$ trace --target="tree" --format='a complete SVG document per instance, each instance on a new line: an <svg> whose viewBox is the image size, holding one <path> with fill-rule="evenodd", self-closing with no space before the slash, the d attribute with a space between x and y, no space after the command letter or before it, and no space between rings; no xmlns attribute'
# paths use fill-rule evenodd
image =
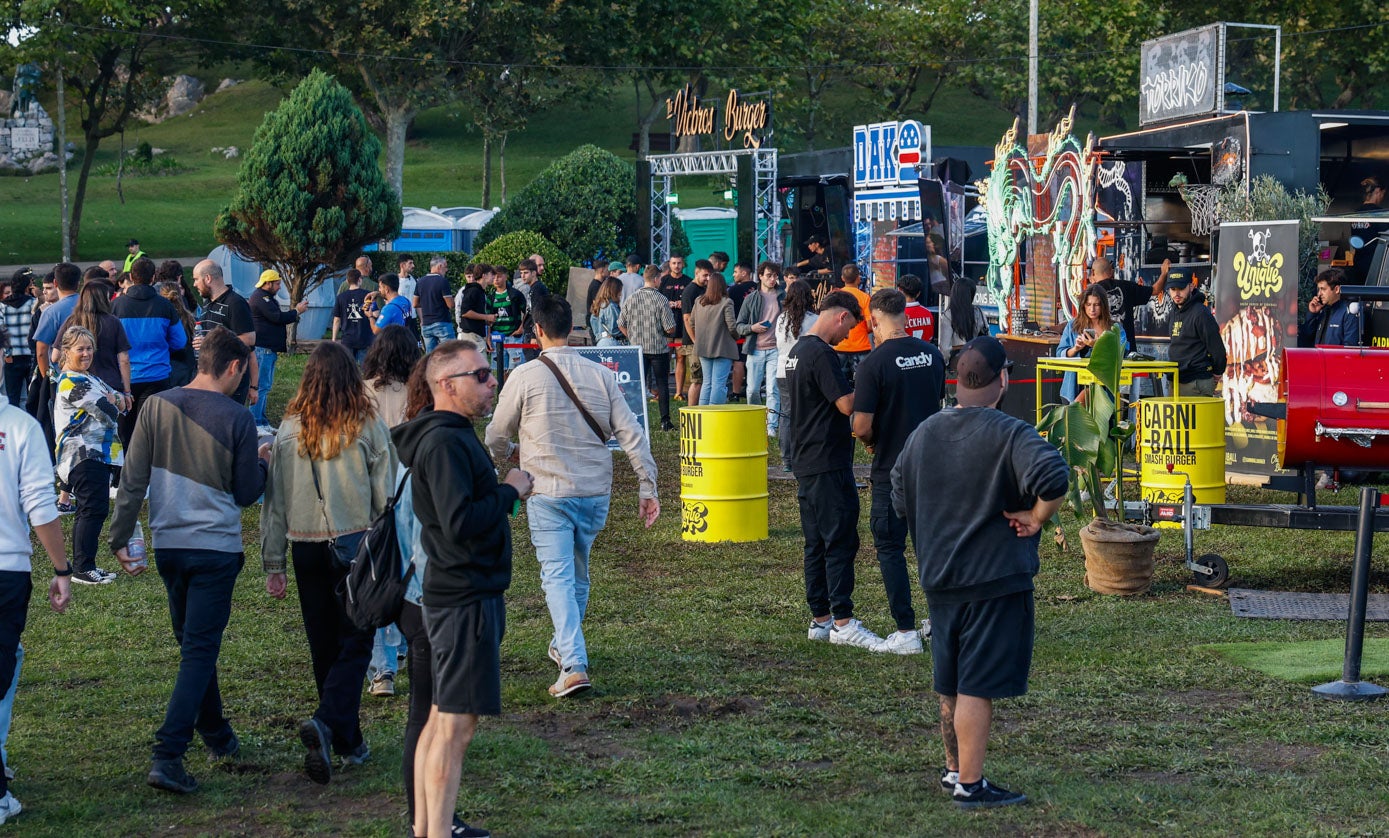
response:
<svg viewBox="0 0 1389 838"><path fill-rule="evenodd" d="M132 117L162 93L162 80L178 59L186 57L179 41L169 37L187 30L191 22L215 12L216 2L154 2L135 0L109 3L92 0L19 0L11 5L10 32L23 35L15 51L18 59L40 62L48 78L56 77L60 63L69 97L77 106L83 138L82 161L71 208L68 245L71 258L76 260L88 179L102 140L124 132Z"/></svg>
<svg viewBox="0 0 1389 838"><path fill-rule="evenodd" d="M364 244L397 235L403 222L399 198L384 178L378 164L381 146L348 90L324 72L314 70L262 123L238 173L238 192L218 216L213 227L216 238L243 259L273 266L289 283L291 300L296 303L334 272L346 267Z"/></svg>
<svg viewBox="0 0 1389 838"><path fill-rule="evenodd" d="M579 262L600 258L605 260L618 259L635 250L636 238L635 169L631 164L596 146L584 145L549 166L524 188L480 230L474 244L480 248L508 233L525 230L539 233Z"/></svg>

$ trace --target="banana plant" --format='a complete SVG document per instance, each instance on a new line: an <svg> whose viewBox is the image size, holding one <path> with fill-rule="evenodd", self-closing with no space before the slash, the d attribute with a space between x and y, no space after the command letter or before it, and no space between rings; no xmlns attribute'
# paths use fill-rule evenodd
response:
<svg viewBox="0 0 1389 838"><path fill-rule="evenodd" d="M1119 509L1123 510L1122 447L1135 431L1133 424L1124 418L1118 406L1119 388L1123 355L1119 327L1115 326L1099 336L1095 342L1086 368L1092 380L1072 403L1047 406L1036 429L1056 447L1070 468L1069 505L1079 519L1086 508L1083 498L1086 492L1095 517L1105 521L1110 520L1104 501L1103 480L1117 475L1116 490Z"/></svg>

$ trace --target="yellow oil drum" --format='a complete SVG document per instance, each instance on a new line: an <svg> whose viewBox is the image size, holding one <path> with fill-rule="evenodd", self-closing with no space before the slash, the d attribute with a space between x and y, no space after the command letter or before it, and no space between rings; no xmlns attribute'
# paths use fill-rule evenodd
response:
<svg viewBox="0 0 1389 838"><path fill-rule="evenodd" d="M1225 433L1223 399L1211 397L1144 398L1139 404L1139 414L1137 450L1140 466L1140 484L1143 500L1161 503L1182 503L1185 475L1190 477L1196 504L1224 504L1226 495L1225 470ZM1157 522L1158 527L1181 527L1178 522ZM1175 468L1171 474L1166 470L1170 463Z"/></svg>
<svg viewBox="0 0 1389 838"><path fill-rule="evenodd" d="M758 405L727 404L682 409L679 414L681 480L682 536L685 541L708 542L747 542L765 540L768 536L768 510L766 408Z"/></svg>

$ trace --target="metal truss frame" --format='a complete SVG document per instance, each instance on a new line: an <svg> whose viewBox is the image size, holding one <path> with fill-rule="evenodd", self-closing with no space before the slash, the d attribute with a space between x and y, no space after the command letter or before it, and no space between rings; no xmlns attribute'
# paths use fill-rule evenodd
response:
<svg viewBox="0 0 1389 838"><path fill-rule="evenodd" d="M780 249L778 233L781 214L776 192L778 165L778 150L758 148L658 155L648 156L652 176L650 213L651 231L651 264L663 264L670 256L672 210L669 198L674 179L683 175L737 175L739 157L753 157L753 190L757 261L778 260Z"/></svg>

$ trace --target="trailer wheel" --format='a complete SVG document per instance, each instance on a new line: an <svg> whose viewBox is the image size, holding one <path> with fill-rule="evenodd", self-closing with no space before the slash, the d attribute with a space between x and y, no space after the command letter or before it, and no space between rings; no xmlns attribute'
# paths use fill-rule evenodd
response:
<svg viewBox="0 0 1389 838"><path fill-rule="evenodd" d="M1219 554L1204 554L1195 560L1195 564L1211 569L1212 573L1208 575L1198 572L1192 573L1196 584L1214 588L1224 588L1229 581L1229 571L1227 563Z"/></svg>

